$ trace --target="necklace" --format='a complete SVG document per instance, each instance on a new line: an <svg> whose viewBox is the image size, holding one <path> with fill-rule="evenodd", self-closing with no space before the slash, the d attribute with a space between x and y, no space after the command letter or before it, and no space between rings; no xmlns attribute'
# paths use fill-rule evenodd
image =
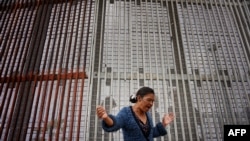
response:
<svg viewBox="0 0 250 141"><path fill-rule="evenodd" d="M143 114L139 114L139 113L139 111L138 113L136 109L132 108L134 113L135 113L135 115L140 122L144 124L147 124L147 118L146 113L142 112L140 112L141 113Z"/></svg>

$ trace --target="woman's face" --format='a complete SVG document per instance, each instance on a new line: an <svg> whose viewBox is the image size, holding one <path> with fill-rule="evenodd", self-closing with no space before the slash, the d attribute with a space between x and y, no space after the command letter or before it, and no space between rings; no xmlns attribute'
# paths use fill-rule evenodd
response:
<svg viewBox="0 0 250 141"><path fill-rule="evenodd" d="M155 99L155 95L152 93L148 93L150 94L146 94L144 97L140 97L139 95L138 102L139 106L142 111L146 112L150 110L150 109L153 105Z"/></svg>

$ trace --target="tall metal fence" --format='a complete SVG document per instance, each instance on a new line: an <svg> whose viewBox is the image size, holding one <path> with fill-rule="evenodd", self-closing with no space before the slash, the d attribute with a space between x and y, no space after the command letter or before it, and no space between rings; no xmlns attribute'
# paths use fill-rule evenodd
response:
<svg viewBox="0 0 250 141"><path fill-rule="evenodd" d="M250 29L250 1L246 0L0 0L0 71L1 75L0 96L0 140L79 140L94 141L98 140L116 141L123 140L122 132L106 133L102 130L100 122L95 113L96 105L104 105L108 112L115 115L122 107L132 105L128 100L130 95L135 93L142 86L152 87L156 93L156 100L150 112L155 123L160 122L163 115L168 112L174 112L176 116L174 122L167 127L168 135L154 140L161 141L169 140L178 141L212 141L223 140L223 126L228 124L243 125L250 124Z"/></svg>

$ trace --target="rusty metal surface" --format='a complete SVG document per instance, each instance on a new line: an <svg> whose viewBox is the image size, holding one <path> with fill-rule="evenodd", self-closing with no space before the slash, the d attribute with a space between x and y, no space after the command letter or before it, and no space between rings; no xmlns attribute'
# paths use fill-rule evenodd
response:
<svg viewBox="0 0 250 141"><path fill-rule="evenodd" d="M69 0L50 0L28 1L23 0L17 1L4 0L0 2L0 23L1 31L0 42L1 46L0 69L1 76L0 77L0 140L67 140L78 140L84 136L80 136L80 127L83 123L81 121L82 115L81 111L83 103L84 84L87 78L86 69L87 52L89 45L89 38L88 34L90 29L92 1L88 0L84 1ZM50 60L52 56L55 60Z"/></svg>

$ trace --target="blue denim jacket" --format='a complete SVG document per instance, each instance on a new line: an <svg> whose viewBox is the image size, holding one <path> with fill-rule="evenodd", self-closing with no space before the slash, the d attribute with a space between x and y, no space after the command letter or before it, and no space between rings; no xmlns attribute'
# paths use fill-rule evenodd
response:
<svg viewBox="0 0 250 141"><path fill-rule="evenodd" d="M112 132L122 129L124 140L125 141L153 141L153 138L156 137L162 136L167 134L167 132L161 122L157 123L156 126L153 126L151 115L147 112L147 116L149 121L150 127L150 133L148 137L146 138L138 125L135 118L134 117L130 107L129 106L127 107L122 108L116 116L110 115L108 116L113 119L114 125L110 127L106 125L104 121L102 121L102 125L103 129L107 132Z"/></svg>

